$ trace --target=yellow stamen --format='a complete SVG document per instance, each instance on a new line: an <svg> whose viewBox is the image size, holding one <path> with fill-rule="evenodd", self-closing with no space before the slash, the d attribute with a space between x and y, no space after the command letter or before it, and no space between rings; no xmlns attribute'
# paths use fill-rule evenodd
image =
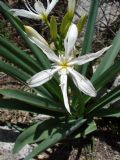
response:
<svg viewBox="0 0 120 160"><path fill-rule="evenodd" d="M60 64L59 64L62 68L66 68L69 67L68 62L60 62Z"/></svg>

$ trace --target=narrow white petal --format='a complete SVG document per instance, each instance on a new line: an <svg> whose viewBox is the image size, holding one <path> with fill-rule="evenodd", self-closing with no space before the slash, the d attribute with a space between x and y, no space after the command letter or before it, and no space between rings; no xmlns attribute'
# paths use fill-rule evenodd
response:
<svg viewBox="0 0 120 160"><path fill-rule="evenodd" d="M71 65L78 64L76 65L81 65L91 61L103 55L103 52L104 54L106 50L107 51L111 46L107 47L106 47L95 53L92 53L81 56L77 58L76 58L69 63Z"/></svg>
<svg viewBox="0 0 120 160"><path fill-rule="evenodd" d="M95 97L96 95L97 94L95 89L90 81L85 77L73 69L68 69L72 78L74 83L79 90L83 92L83 93L92 97Z"/></svg>
<svg viewBox="0 0 120 160"><path fill-rule="evenodd" d="M65 106L68 112L71 114L70 110L69 101L68 103L67 89L67 74L61 74L60 79L60 85L62 92Z"/></svg>
<svg viewBox="0 0 120 160"><path fill-rule="evenodd" d="M50 47L42 43L37 39L34 37L29 38L33 41L32 42L36 44L44 53L48 58L50 60L54 62L58 62L57 63L59 62L59 57L57 57L53 51L49 48Z"/></svg>
<svg viewBox="0 0 120 160"><path fill-rule="evenodd" d="M44 70L36 74L27 81L28 85L31 87L36 87L40 86L50 80L57 71L56 69L47 69L49 70Z"/></svg>
<svg viewBox="0 0 120 160"><path fill-rule="evenodd" d="M48 44L46 40L34 29L32 27L24 25L25 31L29 37L34 37L32 36L36 37L40 42L41 40L41 43L43 43L48 46Z"/></svg>
<svg viewBox="0 0 120 160"><path fill-rule="evenodd" d="M29 1L28 0L24 0L24 3L26 7L28 10L38 14L35 9L31 6Z"/></svg>
<svg viewBox="0 0 120 160"><path fill-rule="evenodd" d="M25 26L25 31L32 42L36 44L44 53L50 60L54 62L58 62L59 60L59 59L55 54L50 48L48 45L47 41L35 30L31 27L27 26Z"/></svg>
<svg viewBox="0 0 120 160"><path fill-rule="evenodd" d="M49 15L49 14L55 6L56 4L59 0L52 0L51 3L47 3L47 7L46 14Z"/></svg>
<svg viewBox="0 0 120 160"><path fill-rule="evenodd" d="M42 2L38 0L36 0L35 4L34 5L35 10L40 14L45 12L45 8Z"/></svg>
<svg viewBox="0 0 120 160"><path fill-rule="evenodd" d="M51 5L50 4L50 1L48 0L47 1L47 6Z"/></svg>
<svg viewBox="0 0 120 160"><path fill-rule="evenodd" d="M76 25L75 24L71 24L71 26L69 28L64 41L65 52L65 56L68 57L69 57L74 48L76 40L77 40L78 34L78 30Z"/></svg>
<svg viewBox="0 0 120 160"><path fill-rule="evenodd" d="M12 11L14 16L18 16L25 17L31 19L39 20L40 19L40 15L36 14L31 11L29 11L22 9L12 9L9 11Z"/></svg>

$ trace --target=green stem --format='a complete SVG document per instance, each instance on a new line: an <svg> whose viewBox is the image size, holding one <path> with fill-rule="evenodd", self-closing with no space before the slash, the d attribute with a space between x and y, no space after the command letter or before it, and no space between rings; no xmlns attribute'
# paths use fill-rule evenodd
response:
<svg viewBox="0 0 120 160"><path fill-rule="evenodd" d="M92 46L92 42L94 33L95 25L97 14L99 4L100 0L91 0L91 4L89 13L88 18L86 30L84 41L82 49L81 55L83 55L91 51ZM86 74L89 63L85 64L82 68L82 74L86 75L84 74Z"/></svg>
<svg viewBox="0 0 120 160"><path fill-rule="evenodd" d="M47 15L43 14L42 22L43 21L50 29L50 23L47 17Z"/></svg>

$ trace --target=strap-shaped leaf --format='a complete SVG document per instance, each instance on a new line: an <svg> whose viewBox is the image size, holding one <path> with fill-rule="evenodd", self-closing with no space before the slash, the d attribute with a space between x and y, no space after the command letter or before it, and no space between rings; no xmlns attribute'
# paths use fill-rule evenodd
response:
<svg viewBox="0 0 120 160"><path fill-rule="evenodd" d="M6 63L2 61L0 61L0 70L4 72L14 78L23 83L25 83L26 82L29 77L30 79L30 76L24 72L12 66L11 65Z"/></svg>
<svg viewBox="0 0 120 160"><path fill-rule="evenodd" d="M91 133L96 130L97 130L97 127L95 122L93 121L89 123L88 122L88 127L85 129L84 134L85 136Z"/></svg>
<svg viewBox="0 0 120 160"><path fill-rule="evenodd" d="M101 74L102 76L102 72L103 74L108 68L109 70L109 68L113 63L117 55L120 50L120 30L119 30L116 35L116 36L113 41L112 46L107 52L101 61L101 62L96 71L93 75L92 80L94 80L98 79Z"/></svg>
<svg viewBox="0 0 120 160"><path fill-rule="evenodd" d="M83 55L91 51L92 46L92 42L94 33L96 18L99 4L100 0L92 0L91 3L91 4L88 17L87 25L85 34L84 41L82 49L81 55ZM90 63L85 64L82 68L82 74L86 74L88 65Z"/></svg>
<svg viewBox="0 0 120 160"><path fill-rule="evenodd" d="M79 119L74 121L64 122L63 122L58 119L53 119L47 120L42 123L39 123L31 127L27 130L22 133L18 138L15 145L14 150L15 153L19 151L25 144L29 142L30 143L34 142L39 140L39 145L24 159L26 160L30 159L39 153L43 151L49 147L50 147L56 143L57 142L65 138L69 135L71 134L82 125L87 120L79 118L81 119ZM27 135L28 133L28 137ZM27 141L26 139L27 137Z"/></svg>
<svg viewBox="0 0 120 160"><path fill-rule="evenodd" d="M84 130L82 129L79 131L80 132L75 135L73 133L74 138L76 138L76 139L81 137L86 136L91 133L97 130L97 128L96 124L93 120L89 122L87 122L88 126L86 126L86 127Z"/></svg>
<svg viewBox="0 0 120 160"><path fill-rule="evenodd" d="M53 129L54 131L53 127L54 128L56 129L60 124L60 120L56 118L57 119L53 119L45 120L43 123L42 121L35 124L26 129L25 128L25 132L24 130L17 139L15 144L13 152L16 153L20 151L26 144L29 144L39 142L45 140L47 137L48 139L49 133L50 135Z"/></svg>
<svg viewBox="0 0 120 160"><path fill-rule="evenodd" d="M0 99L0 108L5 109L9 109L20 110L24 111L31 112L39 114L43 114L57 117L59 116L63 116L63 114L58 112L47 110L49 109L44 109L37 106L32 105L21 101L20 100L12 99Z"/></svg>
<svg viewBox="0 0 120 160"><path fill-rule="evenodd" d="M92 79L93 84L97 90L101 89L103 87L111 80L120 72L120 61L119 60L117 61L109 68L98 78L94 81Z"/></svg>
<svg viewBox="0 0 120 160"><path fill-rule="evenodd" d="M47 68L51 67L50 66L49 60L47 58L40 49L33 44L28 38L24 32L19 25L18 21L19 21L18 17L16 20L16 17L11 16L11 14L9 14L9 11L6 6L3 2L0 2L0 11L4 13L4 14L10 21L15 27L22 37L28 46L34 54L38 60L42 68L44 67L44 69ZM45 86L50 94L50 92L54 95L51 97L55 97L55 99L57 99L58 101L58 99L62 101L62 98L60 90L58 87L59 87L56 83L55 80L51 81L52 82L50 86L50 84L46 84Z"/></svg>
<svg viewBox="0 0 120 160"><path fill-rule="evenodd" d="M84 41L82 46L82 50L80 54L83 55L89 53L91 51L93 38L95 26L96 18L98 9L99 1L101 0L91 0L91 3L88 17L87 22L86 30L84 38ZM84 65L79 67L78 69L81 73L85 75L86 74L89 63L85 64ZM76 95L75 101L81 103L81 101L79 97L77 96ZM79 27L81 28L82 26L80 21L80 24L78 24L78 29ZM83 22L84 22L86 18L83 18ZM82 22L82 19L81 20Z"/></svg>
<svg viewBox="0 0 120 160"><path fill-rule="evenodd" d="M113 117L120 118L120 107L116 107L114 106L112 107L112 106L107 109L101 109L95 113L98 117Z"/></svg>
<svg viewBox="0 0 120 160"><path fill-rule="evenodd" d="M92 81L93 84L97 91L98 91L102 88L111 80L120 72L120 64L119 60L117 61L108 69L99 77L97 77L99 78L94 81ZM84 97L84 101L86 102L92 97L85 96Z"/></svg>
<svg viewBox="0 0 120 160"><path fill-rule="evenodd" d="M38 60L41 66L46 67L50 66L49 61L47 58L39 48L30 41L26 35L23 30L20 26L19 24L20 22L19 23L19 18L13 17L10 12L9 9L6 8L8 8L4 3L0 1L0 11L8 18L12 25L16 28L18 32L22 37L26 43L28 47L29 47L36 58L36 60Z"/></svg>
<svg viewBox="0 0 120 160"><path fill-rule="evenodd" d="M28 72L31 76L36 73L31 67L31 64L30 66L25 63L25 62L20 60L17 56L14 55L6 49L0 45L0 55L1 55L11 62L12 63L16 65L21 69L28 74ZM54 96L56 96L57 97L60 90L59 88L58 90L58 86L54 91L53 89L53 85L52 84L50 85L46 85L46 87L49 91L50 92L54 94ZM54 87L57 87L55 85L54 83Z"/></svg>
<svg viewBox="0 0 120 160"><path fill-rule="evenodd" d="M31 75L35 74L36 72L31 68L32 67L28 65L23 61L21 60L11 52L2 46L0 44L0 55L8 60L10 61L8 62L10 62L17 66L25 72Z"/></svg>
<svg viewBox="0 0 120 160"><path fill-rule="evenodd" d="M34 94L19 90L3 89L1 89L0 92L0 94L4 95L5 97L12 98L25 102L29 104L37 106L44 109L47 109L53 111L51 110L58 112L63 112L64 114L65 110L64 112L64 108L61 104L57 103L51 101L36 95L34 95Z"/></svg>
<svg viewBox="0 0 120 160"><path fill-rule="evenodd" d="M92 106L90 106L86 109L86 113L91 115L92 114L93 114L97 111L95 110L99 110L114 100L120 98L120 86L117 87L108 93L104 96L97 100L96 101ZM92 112L94 113L91 113Z"/></svg>
<svg viewBox="0 0 120 160"><path fill-rule="evenodd" d="M36 59L34 59L29 55L25 52L19 48L14 44L11 43L6 39L2 37L0 37L0 44L6 48L19 58L34 69L35 71L39 71L41 68L41 66L37 63L38 62L34 60Z"/></svg>
<svg viewBox="0 0 120 160"><path fill-rule="evenodd" d="M29 75L15 67L11 66L11 65L6 63L2 61L0 61L0 69L3 73L4 72L17 80L23 83L24 84L26 84L26 81L31 77ZM50 93L42 86L40 87L36 90L40 92L38 93L48 98L51 98L49 97L53 98L52 97Z"/></svg>

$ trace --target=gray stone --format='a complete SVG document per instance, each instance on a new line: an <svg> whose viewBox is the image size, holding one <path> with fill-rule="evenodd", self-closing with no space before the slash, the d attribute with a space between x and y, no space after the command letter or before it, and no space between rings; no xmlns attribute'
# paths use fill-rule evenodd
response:
<svg viewBox="0 0 120 160"><path fill-rule="evenodd" d="M116 87L120 85L120 75L118 75L115 80L113 84L113 87Z"/></svg>
<svg viewBox="0 0 120 160"><path fill-rule="evenodd" d="M0 160L22 160L24 158L32 151L33 147L29 145L26 145L19 153L14 155L12 152L13 146L14 148L15 141L17 137L19 134L19 132L15 130L11 129L13 130L10 129L6 126L0 126Z"/></svg>
<svg viewBox="0 0 120 160"><path fill-rule="evenodd" d="M102 31L107 25L107 27L111 26L112 23L114 23L120 14L120 9L119 11L120 6L120 2L118 1L114 1L116 0L111 1L101 0L101 2L99 6L97 18L96 24L98 28L99 27ZM90 6L91 0L78 0L76 6L76 13L74 17L74 22L78 20L81 15L88 15Z"/></svg>
<svg viewBox="0 0 120 160"><path fill-rule="evenodd" d="M14 146L14 143L12 143L0 142L0 160L21 160L27 156L27 155L32 149L33 148L28 145L26 145L18 154L14 154L13 155L12 150Z"/></svg>

